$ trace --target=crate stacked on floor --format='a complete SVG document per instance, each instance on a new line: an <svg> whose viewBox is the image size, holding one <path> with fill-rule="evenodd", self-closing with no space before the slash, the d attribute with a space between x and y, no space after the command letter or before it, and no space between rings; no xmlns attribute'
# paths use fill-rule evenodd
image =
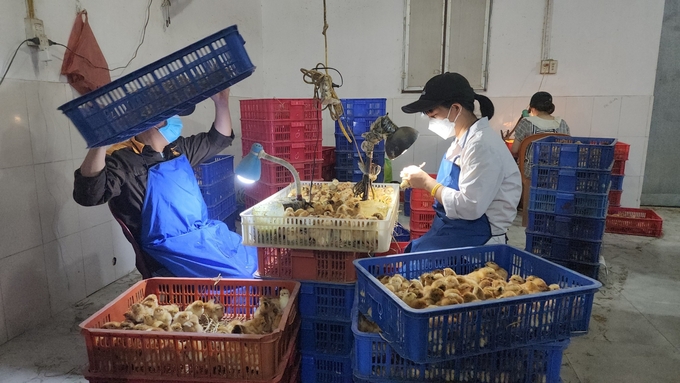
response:
<svg viewBox="0 0 680 383"><path fill-rule="evenodd" d="M425 189L412 189L410 193L410 227L411 239L417 239L426 233L431 227L436 214L433 207L434 199Z"/></svg>
<svg viewBox="0 0 680 383"><path fill-rule="evenodd" d="M336 161L336 178L340 181L349 181L356 182L361 181L363 174L359 167L361 161L367 162L366 153L360 148L364 140L362 134L368 132L372 123L379 117L386 114L386 99L341 99L344 112L339 121L335 121ZM374 149L372 162L384 168L385 158L384 141L381 141ZM341 122L348 133L354 137L351 143L345 137L340 127ZM375 182L384 182L384 172L380 171Z"/></svg>
<svg viewBox="0 0 680 383"><path fill-rule="evenodd" d="M335 157L335 150L336 150L334 146L323 146L322 149L323 162L322 169L322 179L325 181L331 181L336 177L335 170L335 166L336 162Z"/></svg>
<svg viewBox="0 0 680 383"><path fill-rule="evenodd" d="M599 258L607 211L615 144L615 139L605 138L548 136L534 142L531 184L528 215L529 221L526 231L526 250L572 269L590 277L597 278L599 270Z"/></svg>
<svg viewBox="0 0 680 383"><path fill-rule="evenodd" d="M314 99L276 99L253 99L240 101L242 142L242 154L246 157L254 143L260 143L266 153L283 159L291 163L298 172L301 180L321 180L323 167L322 146L322 124L321 107L319 101ZM283 166L262 159L261 164L261 178L257 183L245 187L245 206L249 207L289 185L294 180L291 172Z"/></svg>
<svg viewBox="0 0 680 383"><path fill-rule="evenodd" d="M234 180L233 163L233 156L229 155L218 155L209 159L194 167L194 171L201 193L208 208L208 218L223 221L229 226L230 230L235 231L235 222L237 214L237 207Z"/></svg>
<svg viewBox="0 0 680 383"><path fill-rule="evenodd" d="M623 180L625 172L625 165L629 155L630 145L622 142L617 142L614 151L614 162L612 167L611 186L609 194L609 206L614 207L620 207L621 196L622 194Z"/></svg>
<svg viewBox="0 0 680 383"><path fill-rule="evenodd" d="M602 286L599 282L546 261L535 255L507 245L494 245L477 248L466 248L362 259L355 262L357 269L357 293L353 310L353 330L355 338L355 348L353 356L355 382L476 382L485 383L500 382L527 383L535 382L560 383L560 375L562 356L572 336L587 332L595 293ZM393 292L399 289L391 280L386 285L380 280L398 274L408 281L417 280L425 273L432 275L439 270L450 268L459 276L468 274L484 266L487 261L492 261L505 270L526 279L530 274L541 278L548 284L559 284L559 289L514 297L509 299L503 298L416 309L408 305Z"/></svg>

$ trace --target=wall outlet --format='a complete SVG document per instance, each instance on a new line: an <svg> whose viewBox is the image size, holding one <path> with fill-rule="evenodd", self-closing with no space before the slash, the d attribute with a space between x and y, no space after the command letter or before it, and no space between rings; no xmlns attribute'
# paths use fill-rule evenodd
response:
<svg viewBox="0 0 680 383"><path fill-rule="evenodd" d="M550 65L550 61L552 60L542 60L541 62L539 74L547 74L549 73Z"/></svg>
<svg viewBox="0 0 680 383"><path fill-rule="evenodd" d="M43 21L39 19L35 18L30 19L25 17L25 27L27 39L31 39L37 37L39 40L39 45L29 41L27 45L37 47L42 50L48 49L49 45L47 36L46 35L44 29Z"/></svg>
<svg viewBox="0 0 680 383"><path fill-rule="evenodd" d="M548 73L551 74L555 74L557 73L558 61L556 60L549 60L549 69Z"/></svg>

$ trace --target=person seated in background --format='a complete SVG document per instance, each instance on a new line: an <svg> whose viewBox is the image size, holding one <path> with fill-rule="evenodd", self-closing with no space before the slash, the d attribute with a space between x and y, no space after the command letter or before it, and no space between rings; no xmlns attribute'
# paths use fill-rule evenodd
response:
<svg viewBox="0 0 680 383"><path fill-rule="evenodd" d="M552 97L548 92L541 91L534 94L531 98L528 111L530 115L519 120L514 130L514 141L511 150L514 156L518 155L521 143L526 137L540 133L557 133L570 134L569 127L566 122L559 117L551 115L555 109ZM526 159L518 159L518 161L525 160L525 164L530 164L532 152L528 147ZM530 166L525 166L525 172L530 170Z"/></svg>
<svg viewBox="0 0 680 383"><path fill-rule="evenodd" d="M194 174L192 167L217 154L230 145L234 139L229 108L229 88L211 97L215 105L215 120L209 131L186 137L180 137L182 126L179 116L174 116L126 141L112 146L94 148L89 150L80 168L75 171L73 198L79 205L94 206L110 202L111 207L120 216L144 251L151 256L150 265L153 276L199 277L225 277L252 278L257 268L257 255L256 248L243 245L241 236L229 230L224 222L208 219L207 209Z"/></svg>
<svg viewBox="0 0 680 383"><path fill-rule="evenodd" d="M426 83L419 100L402 107L404 113L422 113L429 117L428 129L444 139L455 138L443 157L435 180L417 166L409 166L402 171L403 178L409 181L412 188L424 189L435 199L434 208L436 215L428 232L408 245L405 252L413 252L490 244L507 244L506 232L515 218L522 188L519 170L503 140L489 125L489 119L494 115L494 106L490 99L474 92L467 79L458 73L445 73L433 77ZM474 101L479 103L482 118L477 118L474 112Z"/></svg>

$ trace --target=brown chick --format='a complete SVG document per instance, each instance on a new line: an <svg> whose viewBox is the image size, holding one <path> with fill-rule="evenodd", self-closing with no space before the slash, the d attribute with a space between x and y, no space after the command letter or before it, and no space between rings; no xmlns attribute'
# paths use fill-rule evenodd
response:
<svg viewBox="0 0 680 383"><path fill-rule="evenodd" d="M476 295L470 292L467 292L462 295L462 296L465 303L469 303L471 302L478 301L479 300Z"/></svg>
<svg viewBox="0 0 680 383"><path fill-rule="evenodd" d="M152 327L159 328L165 331L168 331L169 329L169 324L167 324L162 321L156 321L150 326Z"/></svg>
<svg viewBox="0 0 680 383"><path fill-rule="evenodd" d="M445 297L436 304L439 306L446 306L455 305L463 302L462 297L460 301L461 302L453 298Z"/></svg>
<svg viewBox="0 0 680 383"><path fill-rule="evenodd" d="M442 280L446 283L447 289L454 288L458 287L459 285L458 279L453 275L449 276L447 276Z"/></svg>
<svg viewBox="0 0 680 383"><path fill-rule="evenodd" d="M209 319L215 322L219 322L224 315L224 306L220 303L216 303L214 298L204 304L204 315Z"/></svg>
<svg viewBox="0 0 680 383"><path fill-rule="evenodd" d="M175 322L176 323L172 323L169 328L169 331L176 332L181 332L183 331L181 323Z"/></svg>
<svg viewBox="0 0 680 383"><path fill-rule="evenodd" d="M123 320L125 321L121 322L121 328L125 330L127 330L132 329L135 325L135 323L129 320Z"/></svg>
<svg viewBox="0 0 680 383"><path fill-rule="evenodd" d="M542 279L538 277L536 277L530 282L533 282L539 292L545 292L550 290L549 287L546 282Z"/></svg>
<svg viewBox="0 0 680 383"><path fill-rule="evenodd" d="M264 317L255 317L245 322L242 326L242 330L244 334L262 334L271 332L271 325L266 322Z"/></svg>
<svg viewBox="0 0 680 383"><path fill-rule="evenodd" d="M218 331L220 327L225 327L222 329L228 333L243 333L243 323L241 320L237 319L233 319L225 325L222 325L218 326Z"/></svg>
<svg viewBox="0 0 680 383"><path fill-rule="evenodd" d="M368 319L361 313L359 313L358 322L358 329L360 332L369 333L377 333L381 332L381 330L379 326L374 322Z"/></svg>
<svg viewBox="0 0 680 383"><path fill-rule="evenodd" d="M499 290L497 289L492 288L494 287L489 286L482 289L482 290L484 294L484 299L492 299L496 298L496 292Z"/></svg>
<svg viewBox="0 0 680 383"><path fill-rule="evenodd" d="M420 279L423 286L427 286L431 285L434 281L435 280L432 273L425 273L420 276Z"/></svg>
<svg viewBox="0 0 680 383"><path fill-rule="evenodd" d="M154 309L153 318L154 320L163 322L165 324L169 326L172 322L173 316L167 311L163 308L159 306Z"/></svg>
<svg viewBox="0 0 680 383"><path fill-rule="evenodd" d="M158 305L158 297L154 294L150 294L144 298L140 303L143 305L152 309L155 309Z"/></svg>
<svg viewBox="0 0 680 383"><path fill-rule="evenodd" d="M459 285L457 289L458 289L459 293L461 296L466 293L471 293L473 290L474 289L473 285L470 284L466 282Z"/></svg>
<svg viewBox="0 0 680 383"><path fill-rule="evenodd" d="M222 324L221 324L217 326L216 332L218 333L227 334L231 333L226 325Z"/></svg>
<svg viewBox="0 0 680 383"><path fill-rule="evenodd" d="M420 280L412 279L410 282L408 290L422 290L423 288L423 286Z"/></svg>
<svg viewBox="0 0 680 383"><path fill-rule="evenodd" d="M435 304L441 300L444 296L444 290L443 290L439 288L433 288L430 292L429 296L427 297L431 302L431 304Z"/></svg>
<svg viewBox="0 0 680 383"><path fill-rule="evenodd" d="M187 306L184 311L190 312L200 318L203 315L204 311L204 302L200 300L197 300Z"/></svg>
<svg viewBox="0 0 680 383"><path fill-rule="evenodd" d="M136 324L143 323L145 316L150 314L147 307L139 303L136 303L131 305L127 312L124 313L124 317L129 320Z"/></svg>
<svg viewBox="0 0 680 383"><path fill-rule="evenodd" d="M112 321L104 323L101 327L103 329L122 329L121 322L113 321Z"/></svg>
<svg viewBox="0 0 680 383"><path fill-rule="evenodd" d="M443 291L447 289L447 284L443 277L442 279L438 279L433 282L431 286L434 289L440 289Z"/></svg>
<svg viewBox="0 0 680 383"><path fill-rule="evenodd" d="M524 290L525 294L532 294L540 292L538 288L534 282L532 281L526 281L525 283L520 285L523 290Z"/></svg>
<svg viewBox="0 0 680 383"><path fill-rule="evenodd" d="M484 300L486 297L484 291L478 286L474 286L472 293L476 296L478 300Z"/></svg>
<svg viewBox="0 0 680 383"><path fill-rule="evenodd" d="M487 287L489 287L493 286L493 282L494 280L490 278L483 278L479 283L479 287L483 289Z"/></svg>
<svg viewBox="0 0 680 383"><path fill-rule="evenodd" d="M391 277L387 275L383 275L376 277L382 284L386 284L390 281L389 280Z"/></svg>

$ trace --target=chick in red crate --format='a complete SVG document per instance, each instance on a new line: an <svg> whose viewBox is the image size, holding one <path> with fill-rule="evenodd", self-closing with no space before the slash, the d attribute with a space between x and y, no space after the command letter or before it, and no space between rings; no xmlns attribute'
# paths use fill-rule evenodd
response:
<svg viewBox="0 0 680 383"><path fill-rule="evenodd" d="M109 203L112 212L131 233L134 247L137 243L143 250L143 261L136 264L144 278L155 276L198 277L228 277L251 278L257 269L257 253L255 248L243 246L241 236L231 231L224 222L208 219L208 210L193 172L192 167L217 154L230 145L234 139L229 108L229 88L211 96L215 106L215 119L210 131L187 137L180 137L182 124L177 115L127 141L111 146L94 148L89 150L80 168L76 170L73 195L76 202L84 206L91 206Z"/></svg>
<svg viewBox="0 0 680 383"><path fill-rule="evenodd" d="M506 231L515 218L522 189L519 170L501 137L491 129L488 121L494 114L493 103L486 97L475 93L466 78L456 73L445 73L433 77L426 84L419 100L402 107L405 113L424 113L430 118L428 129L445 139L456 137L442 160L435 180L418 166L409 166L402 171L402 178L406 179L412 187L426 190L435 199L434 208L436 215L429 231L411 243L405 251L410 252L483 245L487 243L500 244L507 242ZM478 119L474 113L474 100L479 101L482 118Z"/></svg>

